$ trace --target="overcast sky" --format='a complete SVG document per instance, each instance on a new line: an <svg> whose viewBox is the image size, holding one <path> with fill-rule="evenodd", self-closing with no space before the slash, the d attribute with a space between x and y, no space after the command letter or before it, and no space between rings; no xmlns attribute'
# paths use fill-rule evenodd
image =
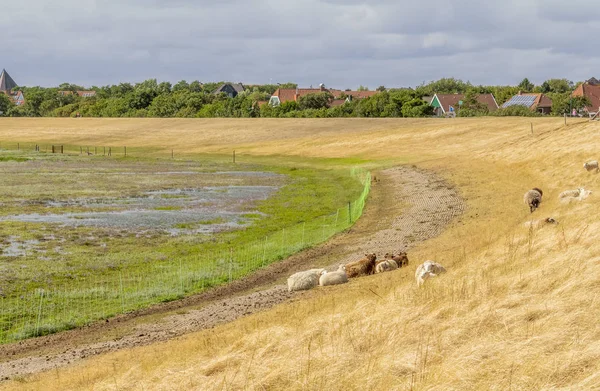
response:
<svg viewBox="0 0 600 391"><path fill-rule="evenodd" d="M456 77L477 84L516 84L526 76L537 85L549 78L565 78L576 81L600 76L600 52L595 49L600 35L600 20L596 17L597 3L591 0L427 0L101 0L28 0L23 2L0 0L4 24L0 54L0 68L5 68L18 84L52 86L67 82L89 86L141 81L150 78L175 82L181 79L207 81L240 81L250 84L293 81L303 86L324 84L338 88L355 88L362 84L374 88L380 85L391 87L411 86L444 77Z"/></svg>

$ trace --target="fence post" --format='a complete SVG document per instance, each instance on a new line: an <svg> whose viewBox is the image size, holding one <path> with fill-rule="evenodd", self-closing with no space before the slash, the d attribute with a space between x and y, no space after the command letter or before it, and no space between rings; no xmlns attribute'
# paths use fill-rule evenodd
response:
<svg viewBox="0 0 600 391"><path fill-rule="evenodd" d="M80 145L80 155L82 155L82 148Z"/></svg>
<svg viewBox="0 0 600 391"><path fill-rule="evenodd" d="M65 146L61 145L61 154L64 154L64 147Z"/></svg>
<svg viewBox="0 0 600 391"><path fill-rule="evenodd" d="M106 147L103 147L103 156L106 156Z"/></svg>
<svg viewBox="0 0 600 391"><path fill-rule="evenodd" d="M337 230L338 223L339 213L339 209L338 207L336 214L336 216L334 228L334 233L336 229Z"/></svg>
<svg viewBox="0 0 600 391"><path fill-rule="evenodd" d="M268 237L266 235L265 238L263 246L263 253L262 266L266 265L265 264L266 258L266 246Z"/></svg>
<svg viewBox="0 0 600 391"><path fill-rule="evenodd" d="M348 202L348 206L349 220L349 224L353 223L352 222L351 206L351 202Z"/></svg>
<svg viewBox="0 0 600 391"><path fill-rule="evenodd" d="M230 251L229 268L229 283L231 283L232 279L232 271L233 253L233 249L234 248L230 247Z"/></svg>
<svg viewBox="0 0 600 391"><path fill-rule="evenodd" d="M235 150L233 150L233 164L237 163L236 162L236 159Z"/></svg>
<svg viewBox="0 0 600 391"><path fill-rule="evenodd" d="M180 257L179 264L179 268L180 286L181 293L183 296L184 292L183 281L182 264L182 260Z"/></svg>
<svg viewBox="0 0 600 391"><path fill-rule="evenodd" d="M282 235L282 244L281 251L283 257L285 245L285 228L283 228Z"/></svg>
<svg viewBox="0 0 600 391"><path fill-rule="evenodd" d="M35 334L37 337L39 334L39 330L41 319L42 308L43 304L43 299L44 291L42 288L40 291L40 298L38 310L36 325L36 329Z"/></svg>
<svg viewBox="0 0 600 391"><path fill-rule="evenodd" d="M119 274L120 284L120 291L121 301L122 313L125 313L124 298L123 281L122 276L122 272L121 270Z"/></svg>
<svg viewBox="0 0 600 391"><path fill-rule="evenodd" d="M125 145L124 150L124 156L127 157L127 150Z"/></svg>

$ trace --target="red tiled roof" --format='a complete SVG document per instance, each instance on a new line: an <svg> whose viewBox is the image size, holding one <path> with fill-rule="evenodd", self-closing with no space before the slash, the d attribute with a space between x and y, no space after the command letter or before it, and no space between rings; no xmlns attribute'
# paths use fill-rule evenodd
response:
<svg viewBox="0 0 600 391"><path fill-rule="evenodd" d="M586 110L592 112L598 112L600 109L600 85L595 85L583 83L574 90L572 94L573 97L580 96L584 96L588 98L592 105L585 107Z"/></svg>
<svg viewBox="0 0 600 391"><path fill-rule="evenodd" d="M449 107L451 106L458 110L459 107L459 101L464 100L465 94L436 94L437 97L445 112L449 112ZM480 103L486 105L490 111L494 111L498 109L498 106L492 94L479 94L476 99Z"/></svg>
<svg viewBox="0 0 600 391"><path fill-rule="evenodd" d="M96 91L92 90L88 90L90 91L77 91L77 94L81 97L92 97L96 95Z"/></svg>
<svg viewBox="0 0 600 391"><path fill-rule="evenodd" d="M333 107L340 106L346 103L346 100L344 99L334 99L329 105L329 107Z"/></svg>

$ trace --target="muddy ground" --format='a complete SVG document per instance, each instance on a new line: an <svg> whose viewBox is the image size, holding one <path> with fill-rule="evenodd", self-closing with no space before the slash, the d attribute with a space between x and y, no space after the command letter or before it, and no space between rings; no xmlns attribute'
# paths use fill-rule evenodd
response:
<svg viewBox="0 0 600 391"><path fill-rule="evenodd" d="M264 268L245 278L227 285L177 301L161 304L145 310L123 315L85 327L48 336L0 346L0 379L4 380L48 370L73 363L90 356L166 340L184 334L216 326L256 312L270 308L284 301L302 299L304 292L288 293L284 280L292 273L312 267L324 267L335 269L338 264L361 258L365 252L375 252L380 256L387 252L409 250L418 243L439 235L453 218L463 213L464 204L456 190L431 172L409 167L396 167L376 173L369 201L362 217L349 231L336 236L324 244L297 254L285 260Z"/></svg>

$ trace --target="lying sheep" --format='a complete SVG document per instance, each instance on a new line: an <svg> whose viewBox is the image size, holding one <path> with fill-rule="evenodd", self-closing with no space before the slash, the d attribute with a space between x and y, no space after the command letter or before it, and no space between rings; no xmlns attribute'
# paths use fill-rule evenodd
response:
<svg viewBox="0 0 600 391"><path fill-rule="evenodd" d="M348 277L352 278L361 276L374 274L375 270L376 262L376 254L365 254L365 258L358 261L346 264L346 272Z"/></svg>
<svg viewBox="0 0 600 391"><path fill-rule="evenodd" d="M438 275L446 272L446 269L440 264L433 261L428 260L422 264L417 267L415 274L416 281L418 286L421 286L424 282L426 280L430 278L435 277Z"/></svg>
<svg viewBox="0 0 600 391"><path fill-rule="evenodd" d="M310 269L310 270L298 272L290 276L287 280L288 290L289 292L296 291L307 290L311 289L315 287L319 284L319 278L321 274L326 269Z"/></svg>
<svg viewBox="0 0 600 391"><path fill-rule="evenodd" d="M398 267L403 267L408 266L409 262L406 252L400 251L397 255L393 255L392 258L396 263L397 263Z"/></svg>
<svg viewBox="0 0 600 391"><path fill-rule="evenodd" d="M597 160L594 160L584 163L583 167L589 172L594 171L596 171L596 173L600 172L600 169L599 164Z"/></svg>
<svg viewBox="0 0 600 391"><path fill-rule="evenodd" d="M532 212L539 207L540 204L542 200L542 195L543 193L541 189L537 188L534 188L525 193L524 197L524 201L530 208L530 212Z"/></svg>
<svg viewBox="0 0 600 391"><path fill-rule="evenodd" d="M536 228L541 228L541 227L549 224L553 224L557 225L558 221L551 217L550 217L540 220L527 221L524 225L529 226Z"/></svg>
<svg viewBox="0 0 600 391"><path fill-rule="evenodd" d="M346 283L348 282L348 278L346 272L346 268L344 265L340 265L337 271L331 272L323 271L319 279L319 285L322 286L334 285Z"/></svg>
<svg viewBox="0 0 600 391"><path fill-rule="evenodd" d="M584 188L580 188L572 190L567 190L560 193L559 198L562 201L578 200L582 200L588 197L588 196L593 192L589 190L585 190Z"/></svg>
<svg viewBox="0 0 600 391"><path fill-rule="evenodd" d="M375 270L376 273L381 273L389 271L398 269L398 265L395 260L391 259L384 259L384 260L377 262Z"/></svg>

